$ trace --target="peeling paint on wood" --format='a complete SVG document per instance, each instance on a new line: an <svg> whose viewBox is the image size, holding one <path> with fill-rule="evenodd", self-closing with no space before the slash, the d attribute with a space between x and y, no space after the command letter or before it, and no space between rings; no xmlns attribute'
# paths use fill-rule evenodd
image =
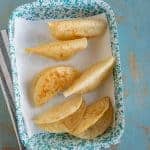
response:
<svg viewBox="0 0 150 150"><path fill-rule="evenodd" d="M125 17L123 16L116 16L116 21L119 23L123 23L125 21Z"/></svg>
<svg viewBox="0 0 150 150"><path fill-rule="evenodd" d="M111 150L118 150L118 144L114 145L112 145L110 149Z"/></svg>
<svg viewBox="0 0 150 150"><path fill-rule="evenodd" d="M124 92L124 96L126 99L129 95L129 93L127 89L125 89Z"/></svg>
<svg viewBox="0 0 150 150"><path fill-rule="evenodd" d="M139 33L138 32L138 26L136 24L133 28L133 33L135 37L135 38L139 39L140 37Z"/></svg>
<svg viewBox="0 0 150 150"><path fill-rule="evenodd" d="M13 127L11 124L4 123L0 123L0 128L1 130L5 130L10 134L14 134L15 135Z"/></svg>
<svg viewBox="0 0 150 150"><path fill-rule="evenodd" d="M143 85L142 90L141 88L141 93L143 97L146 97L150 95L150 90L147 85Z"/></svg>
<svg viewBox="0 0 150 150"><path fill-rule="evenodd" d="M17 148L8 146L4 146L3 145L2 150L20 150Z"/></svg>
<svg viewBox="0 0 150 150"><path fill-rule="evenodd" d="M140 126L140 128L142 128L145 134L145 135L150 136L150 126L142 126L144 125Z"/></svg>
<svg viewBox="0 0 150 150"><path fill-rule="evenodd" d="M129 62L130 72L134 81L138 81L139 79L139 71L138 67L137 60L135 53L131 52L129 54Z"/></svg>

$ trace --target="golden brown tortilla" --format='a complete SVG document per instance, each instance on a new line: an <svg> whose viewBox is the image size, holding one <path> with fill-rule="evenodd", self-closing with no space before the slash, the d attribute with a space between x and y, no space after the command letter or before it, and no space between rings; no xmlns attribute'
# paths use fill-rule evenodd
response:
<svg viewBox="0 0 150 150"><path fill-rule="evenodd" d="M89 68L84 71L80 76L81 77L77 78L69 88L63 92L64 96L67 97L73 94L83 94L91 91L97 88L108 76L111 72L113 68L115 62L115 58L114 57L110 57L102 61L100 61L93 65Z"/></svg>
<svg viewBox="0 0 150 150"><path fill-rule="evenodd" d="M84 37L90 38L88 37L94 37L99 35L99 36L103 35L107 28L107 24L105 20L103 19L73 19L75 20L70 20L56 21L48 23L51 33L56 39L61 40L65 40L76 39Z"/></svg>
<svg viewBox="0 0 150 150"><path fill-rule="evenodd" d="M45 103L53 97L58 93L69 87L73 82L79 75L79 70L78 72L75 68L67 66L58 66L56 67L52 67L45 69L35 76L34 80L33 81L32 93L33 95L34 104L37 106L41 105Z"/></svg>
<svg viewBox="0 0 150 150"><path fill-rule="evenodd" d="M88 106L85 112L81 121L77 127L73 132L69 132L72 134L78 137L86 139L92 139L104 133L108 127L110 127L113 121L113 109L112 105L110 101L110 98L106 97L105 98L97 100L96 102Z"/></svg>
<svg viewBox="0 0 150 150"><path fill-rule="evenodd" d="M30 48L26 48L26 51L30 53L33 53L50 58L57 60L66 60L70 58L76 54L76 53L81 51L85 49L87 46L87 40L86 38L82 38L80 39L71 40L65 41L57 41L41 45L40 45L36 47Z"/></svg>

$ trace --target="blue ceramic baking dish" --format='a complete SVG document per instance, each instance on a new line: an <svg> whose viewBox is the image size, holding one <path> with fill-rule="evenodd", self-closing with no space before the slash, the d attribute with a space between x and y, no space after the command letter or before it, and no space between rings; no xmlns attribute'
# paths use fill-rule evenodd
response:
<svg viewBox="0 0 150 150"><path fill-rule="evenodd" d="M99 0L38 0L32 3L26 4L17 8L13 13L10 18L9 25L9 35L10 45L9 54L11 61L13 81L13 85L15 96L16 115L19 132L20 137L23 145L28 149L40 150L59 149L81 149L79 150L86 149L84 150L93 149L108 148L112 144L117 144L119 141L124 129L124 120L123 97L122 78L121 73L120 58L118 40L118 36L116 23L115 18L113 11L109 5L103 1ZM106 15L110 29L111 39L112 54L116 57L116 65L114 69L113 73L115 92L115 126L110 128L105 134L92 140L87 140L76 138L70 135L66 134L62 134L40 133L33 136L29 138L28 133L25 126L20 104L20 95L21 93L19 89L17 68L16 67L16 62L14 42L13 43L15 29L14 25L15 19L19 18L23 18L29 20L54 19L71 18L92 16L102 13Z"/></svg>

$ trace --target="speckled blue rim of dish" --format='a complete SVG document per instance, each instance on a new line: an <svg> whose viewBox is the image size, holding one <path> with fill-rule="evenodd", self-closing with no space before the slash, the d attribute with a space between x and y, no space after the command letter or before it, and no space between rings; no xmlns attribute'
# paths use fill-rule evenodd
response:
<svg viewBox="0 0 150 150"><path fill-rule="evenodd" d="M16 115L19 132L20 137L23 144L29 149L47 150L48 149L87 149L93 149L108 148L112 144L117 144L121 138L124 128L124 111L123 94L122 81L120 61L117 27L114 14L112 10L108 4L100 0L56 0L38 0L38 1L21 6L16 9L11 16L9 22L9 35L10 45L9 54L11 61L12 69L13 85L15 96ZM111 34L111 41L112 53L116 58L116 65L113 72L115 92L115 104L116 108L115 113L115 126L108 129L105 134L92 140L85 140L77 138L67 134L62 134L40 133L35 135L29 138L25 125L24 120L21 109L20 102L21 101L20 96L22 94L19 88L17 71L16 64L16 60L14 42L13 43L15 28L15 19L20 18L24 18L28 20L35 20L48 19L52 18L55 19L70 18L83 17L95 15L101 13L105 13L108 21Z"/></svg>

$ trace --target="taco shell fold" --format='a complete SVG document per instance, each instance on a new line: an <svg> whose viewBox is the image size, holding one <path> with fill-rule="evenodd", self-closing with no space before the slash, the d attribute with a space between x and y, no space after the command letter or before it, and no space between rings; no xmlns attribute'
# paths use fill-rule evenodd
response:
<svg viewBox="0 0 150 150"><path fill-rule="evenodd" d="M106 129L112 125L113 119L113 108L109 98L107 97L104 98L99 100L92 104L88 106L87 107L87 108L80 123L77 127L73 132L69 132L73 135L84 139L92 139L102 134L106 131Z"/></svg>
<svg viewBox="0 0 150 150"><path fill-rule="evenodd" d="M35 76L33 81L32 92L34 104L37 106L41 105L52 99L55 95L69 87L69 85L73 83L73 82L79 75L80 74L79 71L72 67L66 66L56 66L58 67L53 67L47 68L42 71Z"/></svg>
<svg viewBox="0 0 150 150"><path fill-rule="evenodd" d="M81 95L79 95L74 97L64 101L64 102L52 108L51 108L47 111L43 113L34 119L34 122L41 128L47 131L54 133L61 133L71 131L75 129L79 123L85 111L86 107L85 101L83 99Z"/></svg>
<svg viewBox="0 0 150 150"><path fill-rule="evenodd" d="M108 76L111 72L113 68L115 62L115 58L114 57L110 57L102 61L100 61L93 65L89 68L84 71L80 76L81 77L77 78L69 88L63 92L64 96L67 97L73 94L83 94L92 91L98 87Z"/></svg>

